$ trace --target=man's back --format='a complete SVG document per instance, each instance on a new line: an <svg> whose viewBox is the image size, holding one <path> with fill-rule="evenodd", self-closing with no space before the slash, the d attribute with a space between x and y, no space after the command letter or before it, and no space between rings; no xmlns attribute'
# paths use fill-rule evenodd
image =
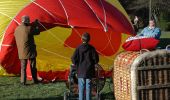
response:
<svg viewBox="0 0 170 100"><path fill-rule="evenodd" d="M35 55L36 50L36 47L34 42L34 38L31 32L31 26L26 26L22 24L16 28L15 33L14 33L17 46L19 55L20 60L21 59L27 59L31 57L31 56L35 56L36 54Z"/></svg>

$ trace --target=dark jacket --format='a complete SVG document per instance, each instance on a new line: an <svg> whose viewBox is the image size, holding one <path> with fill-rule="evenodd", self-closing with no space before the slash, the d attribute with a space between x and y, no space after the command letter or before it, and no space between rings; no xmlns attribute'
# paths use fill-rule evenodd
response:
<svg viewBox="0 0 170 100"><path fill-rule="evenodd" d="M14 34L18 50L19 59L24 59L35 58L37 56L36 47L34 40L34 35L38 35L40 33L39 29L38 29L34 26L29 26L31 25L27 26L24 26L26 25L23 24L19 25L16 29Z"/></svg>
<svg viewBox="0 0 170 100"><path fill-rule="evenodd" d="M84 44L81 45L77 48L76 49L72 57L72 63L76 65L77 67L78 78L91 78L95 77L95 63L96 65L99 61L99 57L98 54L95 49L94 47L89 44L82 43Z"/></svg>

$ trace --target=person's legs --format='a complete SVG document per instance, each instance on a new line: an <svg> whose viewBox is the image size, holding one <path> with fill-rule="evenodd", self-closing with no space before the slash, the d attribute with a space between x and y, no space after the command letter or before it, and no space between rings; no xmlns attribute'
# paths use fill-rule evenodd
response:
<svg viewBox="0 0 170 100"><path fill-rule="evenodd" d="M91 100L91 79L86 79L86 100Z"/></svg>
<svg viewBox="0 0 170 100"><path fill-rule="evenodd" d="M34 83L38 83L37 75L36 62L36 58L32 58L28 61L30 61L31 72L32 74L32 78L34 82Z"/></svg>
<svg viewBox="0 0 170 100"><path fill-rule="evenodd" d="M20 59L21 65L21 84L24 84L25 86L26 82L26 76L27 78L26 73L26 69L27 63L27 59Z"/></svg>
<svg viewBox="0 0 170 100"><path fill-rule="evenodd" d="M78 82L79 92L79 100L85 100L83 99L84 97L84 91L85 83L85 79L83 78L78 78Z"/></svg>

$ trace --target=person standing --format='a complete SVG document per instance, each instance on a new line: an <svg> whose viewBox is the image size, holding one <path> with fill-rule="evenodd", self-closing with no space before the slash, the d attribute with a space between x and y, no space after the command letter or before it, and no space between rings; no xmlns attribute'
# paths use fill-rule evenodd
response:
<svg viewBox="0 0 170 100"><path fill-rule="evenodd" d="M138 16L135 16L134 21L134 25L137 25L138 26L139 19Z"/></svg>
<svg viewBox="0 0 170 100"><path fill-rule="evenodd" d="M36 47L34 39L34 35L39 35L40 33L38 25L39 24L38 20L35 20L32 26L30 23L30 19L29 16L22 16L22 21L21 25L19 25L16 29L14 34L16 42L16 43L18 50L18 54L21 64L21 83L22 85L26 85L26 69L28 61L30 62L30 64L33 82L36 84L40 82L39 81L37 78L36 60L37 53L36 48Z"/></svg>
<svg viewBox="0 0 170 100"><path fill-rule="evenodd" d="M138 33L139 27L139 20L138 16L135 16L133 23L135 23L133 25L136 33L137 31Z"/></svg>
<svg viewBox="0 0 170 100"><path fill-rule="evenodd" d="M72 59L73 66L74 64L77 68L78 85L79 91L79 100L91 100L91 83L92 85L91 80L94 76L95 78L95 65L97 65L99 61L99 57L97 51L96 53L96 49L93 46L89 44L90 39L90 35L88 33L84 33L82 36L82 42L83 42L80 46L79 45L76 49L71 59ZM86 90L86 93L83 93L85 92ZM85 95L86 94L86 97Z"/></svg>

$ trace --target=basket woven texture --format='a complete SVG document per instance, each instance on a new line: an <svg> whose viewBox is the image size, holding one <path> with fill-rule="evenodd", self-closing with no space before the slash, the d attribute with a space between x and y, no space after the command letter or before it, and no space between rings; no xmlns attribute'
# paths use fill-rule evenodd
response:
<svg viewBox="0 0 170 100"><path fill-rule="evenodd" d="M116 100L170 100L170 52L166 50L157 50L150 52L146 52L142 54L139 52L128 51L118 54L114 62L113 76L114 90Z"/></svg>

